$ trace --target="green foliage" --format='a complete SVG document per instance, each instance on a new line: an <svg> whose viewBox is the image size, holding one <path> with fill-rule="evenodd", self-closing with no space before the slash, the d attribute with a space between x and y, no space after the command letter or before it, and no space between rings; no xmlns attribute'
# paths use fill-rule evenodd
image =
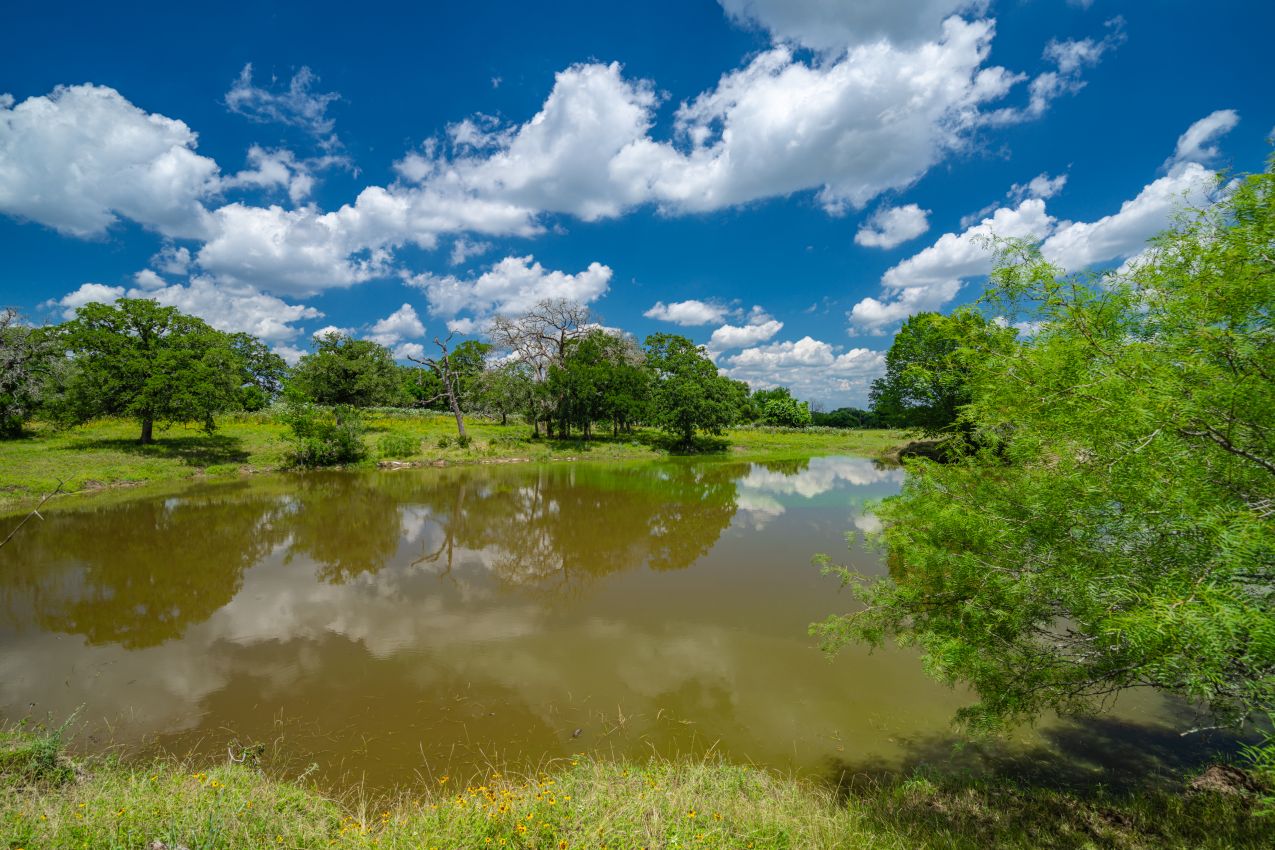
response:
<svg viewBox="0 0 1275 850"><path fill-rule="evenodd" d="M76 773L64 752L67 729L74 720L74 715L59 727L51 729L43 728L32 730L22 727L15 730L0 730L0 776L13 780L22 785L59 785L73 779Z"/></svg>
<svg viewBox="0 0 1275 850"><path fill-rule="evenodd" d="M397 365L400 391L400 398L403 404L413 407L420 407L438 410L447 408L442 381L434 371L415 366Z"/></svg>
<svg viewBox="0 0 1275 850"><path fill-rule="evenodd" d="M866 604L865 610L814 627L831 648L856 638L876 643L890 637L921 647L927 668L943 681L968 683L979 699L963 718L980 727L1052 710L1098 708L1123 687L1147 686L1179 695L1209 708L1219 722L1241 723L1255 712L1270 712L1275 694L1275 430L1275 338L1269 312L1275 300L1275 177L1269 172L1240 180L1219 204L1181 220L1128 275L1064 276L1027 246L1008 244L993 278L992 297L1008 316L1025 304L1041 329L1032 341L991 350L971 363L966 421L981 448L946 465L917 461L900 495L879 510L891 563L891 577L877 581L840 570Z"/></svg>
<svg viewBox="0 0 1275 850"><path fill-rule="evenodd" d="M448 355L450 366L454 373L458 398L462 410L468 412L478 407L481 384L481 378L487 366L486 359L492 349L492 345L480 341L466 340L457 345Z"/></svg>
<svg viewBox="0 0 1275 850"><path fill-rule="evenodd" d="M30 419L40 402L42 394L56 365L56 345L47 330L28 327L22 324L15 309L0 310L0 438L14 437L20 434L25 423Z"/></svg>
<svg viewBox="0 0 1275 850"><path fill-rule="evenodd" d="M807 403L796 401L787 387L778 387L768 390L759 390L753 394L753 401L760 414L760 420L763 424L784 427L804 428L812 425L812 417Z"/></svg>
<svg viewBox="0 0 1275 850"><path fill-rule="evenodd" d="M886 374L873 382L870 395L873 412L885 423L893 427L918 428L930 436L950 433L955 429L961 408L971 401L970 376L980 360L993 351L1004 351L1014 338L1015 330L998 327L975 310L960 309L948 316L932 313L919 313L908 318L894 339L887 354Z"/></svg>
<svg viewBox="0 0 1275 850"><path fill-rule="evenodd" d="M251 412L265 409L282 390L283 383L289 372L286 362L259 340L246 333L235 333L228 336L231 347L238 355L241 365L241 386L238 394L240 409Z"/></svg>
<svg viewBox="0 0 1275 850"><path fill-rule="evenodd" d="M490 366L477 377L474 390L473 403L477 410L500 418L502 425L507 423L509 415L531 410L535 385L530 370L525 364L516 361Z"/></svg>
<svg viewBox="0 0 1275 850"><path fill-rule="evenodd" d="M142 426L141 443L151 442L153 423L199 422L210 433L214 428L214 414L237 407L244 362L228 335L214 330L201 320L145 299L120 299L112 306L92 302L76 310L76 318L57 328L59 343L75 358L60 397L49 406L63 421L80 422L103 415L123 415L137 420Z"/></svg>
<svg viewBox="0 0 1275 850"><path fill-rule="evenodd" d="M696 430L717 436L738 416L738 394L734 382L718 374L717 368L701 347L682 336L661 333L649 336L646 341L647 362L654 378L651 420L654 425L677 439L682 447L691 447Z"/></svg>
<svg viewBox="0 0 1275 850"><path fill-rule="evenodd" d="M311 403L293 399L281 418L290 430L289 440L292 446L288 459L292 465L302 467L321 467L355 463L366 457L367 449L363 441L366 426L358 409L348 405L340 405L330 408L319 407Z"/></svg>
<svg viewBox="0 0 1275 850"><path fill-rule="evenodd" d="M816 426L839 428L880 428L884 426L880 417L872 411L849 407L845 407L826 412L812 412L812 423Z"/></svg>
<svg viewBox="0 0 1275 850"><path fill-rule="evenodd" d="M545 390L554 399L561 436L569 435L571 427L578 427L588 438L596 421L611 422L614 433L628 429L644 416L649 397L650 375L643 365L643 354L629 338L594 329L568 343L562 362L550 365Z"/></svg>
<svg viewBox="0 0 1275 850"><path fill-rule="evenodd" d="M1258 813L1268 818L1275 817L1275 737L1268 736L1262 743L1245 746L1241 753L1247 768L1263 789L1258 802Z"/></svg>
<svg viewBox="0 0 1275 850"><path fill-rule="evenodd" d="M377 444L378 456L382 458L401 458L413 456L420 451L421 441L419 437L410 434L392 433L380 437Z"/></svg>
<svg viewBox="0 0 1275 850"><path fill-rule="evenodd" d="M347 335L332 332L315 339L316 350L302 357L292 374L292 385L316 403L327 405L346 405L355 407L392 406L405 401L399 369L388 349L373 341L355 339Z"/></svg>

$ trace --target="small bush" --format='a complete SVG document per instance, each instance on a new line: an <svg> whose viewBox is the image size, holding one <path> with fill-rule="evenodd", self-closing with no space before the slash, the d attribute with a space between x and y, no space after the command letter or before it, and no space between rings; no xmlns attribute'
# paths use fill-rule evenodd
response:
<svg viewBox="0 0 1275 850"><path fill-rule="evenodd" d="M63 754L64 735L67 723L59 728L38 733L0 732L0 775L23 784L45 783L57 785L73 779L74 771L69 761Z"/></svg>
<svg viewBox="0 0 1275 850"><path fill-rule="evenodd" d="M288 458L293 465L304 467L319 467L353 463L363 459L368 452L362 438L366 427L359 410L345 405L323 410L310 403L291 404L281 419L293 431L289 439L293 446Z"/></svg>
<svg viewBox="0 0 1275 850"><path fill-rule="evenodd" d="M459 448L464 449L468 448L473 443L473 438L468 435L461 435L456 438L456 444Z"/></svg>
<svg viewBox="0 0 1275 850"><path fill-rule="evenodd" d="M439 437L436 443L436 447L440 449L448 449L452 444L452 439L448 436L444 435Z"/></svg>
<svg viewBox="0 0 1275 850"><path fill-rule="evenodd" d="M377 445L379 458L404 458L417 454L420 448L420 439L407 434L386 434L379 439Z"/></svg>

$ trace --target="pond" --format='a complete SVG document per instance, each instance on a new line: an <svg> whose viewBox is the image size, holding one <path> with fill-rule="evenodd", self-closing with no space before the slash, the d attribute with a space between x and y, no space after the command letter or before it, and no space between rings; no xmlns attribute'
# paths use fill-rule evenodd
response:
<svg viewBox="0 0 1275 850"><path fill-rule="evenodd" d="M359 780L376 788L501 764L528 769L576 752L635 757L715 754L783 769L826 771L842 765L898 763L911 742L945 732L965 696L929 680L910 651L849 649L829 661L807 636L807 625L852 604L810 561L817 552L830 553L866 572L882 572L882 559L851 532L875 527L866 505L899 490L903 472L861 457L819 457L795 462L513 465L273 475L61 504L0 551L0 711L5 719L79 717L79 747L224 753L228 741L277 743L330 785Z"/></svg>

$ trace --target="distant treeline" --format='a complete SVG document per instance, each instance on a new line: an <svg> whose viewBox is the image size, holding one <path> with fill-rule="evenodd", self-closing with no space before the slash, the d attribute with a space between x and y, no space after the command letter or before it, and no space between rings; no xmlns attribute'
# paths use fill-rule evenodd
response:
<svg viewBox="0 0 1275 850"><path fill-rule="evenodd" d="M732 425L752 423L801 428L814 424L846 428L879 427L884 422L872 412L849 408L813 413L784 386L757 390L721 374L703 347L680 335L653 334L640 344L632 335L599 326L585 306L566 301L544 301L522 315L496 317L487 330L488 341L435 340L435 356L410 356L411 365L400 364L384 345L335 331L315 338L312 351L291 367L253 335L218 331L200 319L146 299L120 299L112 304L87 303L63 324L35 328L23 323L13 309L0 313L0 436L16 436L32 416L68 426L102 416L124 416L138 421L141 443L152 442L155 424L197 423L212 431L216 413L254 411L282 402L294 427L317 428L314 407L331 408L335 412L370 407L412 407L452 411L462 438L466 414L521 418L539 435L588 438L603 430L617 436L639 426L656 427L688 446L697 433L715 434ZM335 418L353 421L348 411Z"/></svg>

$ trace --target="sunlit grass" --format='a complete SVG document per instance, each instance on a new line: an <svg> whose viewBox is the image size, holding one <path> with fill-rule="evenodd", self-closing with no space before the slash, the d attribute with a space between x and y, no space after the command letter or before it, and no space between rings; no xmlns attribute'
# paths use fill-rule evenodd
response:
<svg viewBox="0 0 1275 850"><path fill-rule="evenodd" d="M71 850L109 848L227 848L559 848L931 848L1269 848L1269 820L1252 815L1249 801L1224 796L1147 793L1126 797L1077 797L1059 792L988 783L946 787L926 780L867 784L849 793L759 769L712 761L612 763L581 756L559 762L544 773L513 776L494 771L467 784L443 775L389 797L369 797L355 789L336 799L300 782L275 781L250 765L233 763L199 766L173 760L131 764L103 758L73 770L34 776L10 768L21 759L0 762L0 848ZM11 752L29 744L33 737L4 733L0 745Z"/></svg>

